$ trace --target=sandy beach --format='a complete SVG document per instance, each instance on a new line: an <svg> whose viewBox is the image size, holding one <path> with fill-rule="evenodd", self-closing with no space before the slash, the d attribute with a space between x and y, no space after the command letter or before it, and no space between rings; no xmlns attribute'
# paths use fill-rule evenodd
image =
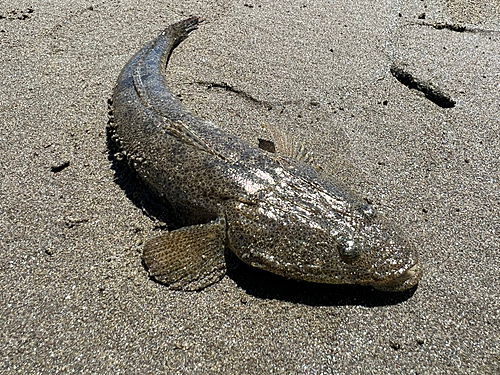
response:
<svg viewBox="0 0 500 375"><path fill-rule="evenodd" d="M155 2L131 0L101 2L49 0L41 3L20 0L0 4L0 321L0 373L213 374L500 374L500 1L470 2L462 0L426 0L210 1ZM115 157L109 134L109 102L118 74L131 57L166 26L194 14L205 20L172 54L167 78L174 93L195 113L256 147L258 138L272 139L271 128L283 131L312 151L315 164L370 202L417 246L424 274L416 290L393 294L355 285L324 285L293 281L239 263L220 282L199 292L176 292L151 280L140 258L144 241L167 229L169 224L141 204L142 187Z"/></svg>

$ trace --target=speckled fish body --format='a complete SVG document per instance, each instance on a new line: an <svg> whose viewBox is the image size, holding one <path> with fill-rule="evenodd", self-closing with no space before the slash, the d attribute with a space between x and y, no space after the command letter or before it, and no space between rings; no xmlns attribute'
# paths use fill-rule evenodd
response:
<svg viewBox="0 0 500 375"><path fill-rule="evenodd" d="M164 74L172 50L196 28L199 21L196 16L168 27L134 56L121 72L113 96L115 130L120 146L133 168L148 187L169 204L184 227L164 234L147 242L144 247L144 259L152 277L175 288L186 290L200 289L220 279L225 273L224 251L232 251L245 263L289 278L324 283L370 285L380 290L401 291L416 286L421 274L415 249L395 228L374 212L372 207L341 187L332 179L319 174L310 166L289 158L255 148L221 130L216 126L193 115L180 104L167 87Z"/></svg>

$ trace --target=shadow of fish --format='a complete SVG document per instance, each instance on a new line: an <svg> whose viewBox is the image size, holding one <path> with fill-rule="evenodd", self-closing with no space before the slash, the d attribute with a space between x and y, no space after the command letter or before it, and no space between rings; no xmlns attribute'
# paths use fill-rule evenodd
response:
<svg viewBox="0 0 500 375"><path fill-rule="evenodd" d="M380 290L403 291L416 285L421 275L416 251L409 242L400 236L399 231L375 213L374 209L343 188L331 178L325 178L308 165L293 159L252 147L208 122L194 116L178 102L166 86L164 72L173 49L198 27L199 17L192 17L168 27L134 56L122 70L113 94L115 125L120 148L145 184L160 198L169 202L184 227L163 234L146 242L144 246L143 258L151 276L175 289L198 290L220 280L226 272L225 251L233 252L245 263L289 278L322 283L370 285Z"/></svg>

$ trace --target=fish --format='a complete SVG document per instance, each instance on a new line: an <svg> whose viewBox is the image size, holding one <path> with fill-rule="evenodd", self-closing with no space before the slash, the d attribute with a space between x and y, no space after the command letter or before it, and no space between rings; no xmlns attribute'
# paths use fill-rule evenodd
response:
<svg viewBox="0 0 500 375"><path fill-rule="evenodd" d="M222 279L226 273L228 256L233 254L248 265L291 279L317 283L366 285L382 291L404 291L417 285L422 273L416 249L393 224L377 213L374 207L346 188L332 176L327 175L308 163L280 153L255 147L226 132L210 121L200 118L184 107L168 87L165 74L172 51L202 22L199 17L194 16L169 26L133 56L120 73L112 97L115 134L119 148L130 166L154 195L169 205L181 227L161 234L144 242L142 256L151 278L175 290L193 291L202 289Z"/></svg>

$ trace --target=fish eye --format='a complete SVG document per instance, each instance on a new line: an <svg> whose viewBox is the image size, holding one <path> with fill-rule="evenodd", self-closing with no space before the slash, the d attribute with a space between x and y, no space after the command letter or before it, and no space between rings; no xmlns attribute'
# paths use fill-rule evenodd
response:
<svg viewBox="0 0 500 375"><path fill-rule="evenodd" d="M358 245L357 247L355 244L353 240L348 240L338 246L338 250L341 257L347 260L352 260L358 258L361 254L361 250Z"/></svg>

